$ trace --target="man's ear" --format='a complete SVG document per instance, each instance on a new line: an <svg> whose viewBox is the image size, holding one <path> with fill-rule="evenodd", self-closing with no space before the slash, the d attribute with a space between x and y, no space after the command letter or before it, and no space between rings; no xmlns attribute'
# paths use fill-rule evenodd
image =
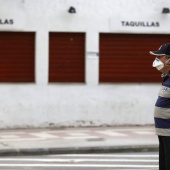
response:
<svg viewBox="0 0 170 170"><path fill-rule="evenodd" d="M170 65L170 59L168 59L168 63L166 64Z"/></svg>

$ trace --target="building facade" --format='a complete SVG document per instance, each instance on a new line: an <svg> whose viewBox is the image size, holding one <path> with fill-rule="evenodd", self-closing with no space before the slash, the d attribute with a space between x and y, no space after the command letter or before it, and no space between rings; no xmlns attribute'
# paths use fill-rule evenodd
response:
<svg viewBox="0 0 170 170"><path fill-rule="evenodd" d="M131 0L65 0L0 0L0 91L0 128L40 127L83 126L105 126L128 125L140 125L153 124L153 110L158 91L161 84L161 79L160 75L152 66L153 57L149 55L149 50L157 50L161 44L170 42L170 13L162 13L163 9L170 7L170 2L166 0L159 1L155 0L145 0L141 1Z"/></svg>

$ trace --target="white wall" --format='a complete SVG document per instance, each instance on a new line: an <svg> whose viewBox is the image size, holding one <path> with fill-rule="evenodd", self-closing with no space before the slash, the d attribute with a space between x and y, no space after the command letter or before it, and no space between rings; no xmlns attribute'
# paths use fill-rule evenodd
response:
<svg viewBox="0 0 170 170"><path fill-rule="evenodd" d="M144 0L140 1L132 0L50 0L0 0L0 20L13 18L14 22L13 25L0 24L0 31L36 31L36 82L30 84L20 83L16 84L2 83L0 85L0 128L33 127L58 126L89 126L116 125L139 124L137 125L153 124L153 110L160 84L133 83L113 84L99 84L99 57L95 54L99 52L99 32L148 33L161 33L170 34L170 14L161 14L162 7L170 7L170 0L164 0L159 1L155 0ZM86 32L86 84L66 84L48 83L48 43L49 39L48 36L50 31L71 32ZM121 20L130 21L142 21L147 22L156 21L160 22L160 27L146 28L141 27L137 28L122 27ZM77 14L69 14L68 10L70 6L76 7Z"/></svg>

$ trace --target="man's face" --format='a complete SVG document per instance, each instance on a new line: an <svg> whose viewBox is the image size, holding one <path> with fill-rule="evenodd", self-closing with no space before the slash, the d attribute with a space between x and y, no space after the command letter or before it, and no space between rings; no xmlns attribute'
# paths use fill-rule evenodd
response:
<svg viewBox="0 0 170 170"><path fill-rule="evenodd" d="M170 61L167 61L168 59L166 58L166 56L157 56L158 59L161 60L164 63L164 67L160 70L159 71L163 73L167 73L170 70ZM167 61L167 62L166 61Z"/></svg>

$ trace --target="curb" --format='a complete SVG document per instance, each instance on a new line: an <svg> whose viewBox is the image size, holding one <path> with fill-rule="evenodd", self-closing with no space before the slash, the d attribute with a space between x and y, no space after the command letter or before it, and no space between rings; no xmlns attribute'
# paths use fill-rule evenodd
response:
<svg viewBox="0 0 170 170"><path fill-rule="evenodd" d="M135 146L114 146L96 147L79 147L57 148L38 148L20 149L10 149L0 150L0 156L23 156L39 155L58 154L74 154L97 153L110 153L134 152L157 152L158 150L158 145L141 145L137 146L133 145Z"/></svg>

